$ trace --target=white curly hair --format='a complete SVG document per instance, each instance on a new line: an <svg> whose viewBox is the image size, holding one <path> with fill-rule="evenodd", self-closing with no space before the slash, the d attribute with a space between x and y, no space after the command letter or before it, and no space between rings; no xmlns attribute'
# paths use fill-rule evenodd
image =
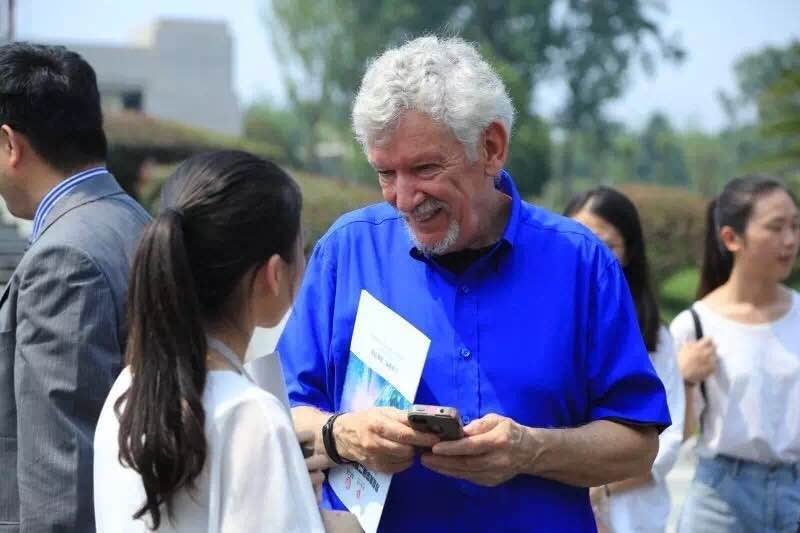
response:
<svg viewBox="0 0 800 533"><path fill-rule="evenodd" d="M364 76L353 106L352 119L354 134L365 150L389 136L403 113L410 110L420 112L449 128L464 147L469 159L476 160L479 137L492 122L499 121L510 136L515 114L512 102L499 75L480 55L475 46L459 38L439 38L435 36L426 36L412 40L397 48L387 50L370 64Z"/></svg>

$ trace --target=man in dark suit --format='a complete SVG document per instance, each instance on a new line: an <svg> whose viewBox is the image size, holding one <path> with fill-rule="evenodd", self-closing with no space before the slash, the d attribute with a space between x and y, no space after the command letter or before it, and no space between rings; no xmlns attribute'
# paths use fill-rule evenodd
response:
<svg viewBox="0 0 800 533"><path fill-rule="evenodd" d="M106 145L96 79L93 68L77 54L60 47L14 43L0 46L0 193L12 215L34 221L29 247L0 298L0 516L0 532L94 531L92 479L92 443L96 421L106 396L121 367L126 337L125 304L129 265L139 235L149 217L105 169Z"/></svg>

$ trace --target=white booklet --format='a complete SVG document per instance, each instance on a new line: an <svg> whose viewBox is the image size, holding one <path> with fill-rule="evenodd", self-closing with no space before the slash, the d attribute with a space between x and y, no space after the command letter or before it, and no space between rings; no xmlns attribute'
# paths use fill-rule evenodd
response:
<svg viewBox="0 0 800 533"><path fill-rule="evenodd" d="M363 410L373 406L386 406L406 410L413 404L430 344L430 339L399 315L387 307L366 291L362 289L356 316L341 401L341 411ZM357 518L365 533L374 533L378 528L392 476L388 474L370 471L361 465L344 465L330 470L328 481L339 498Z"/></svg>

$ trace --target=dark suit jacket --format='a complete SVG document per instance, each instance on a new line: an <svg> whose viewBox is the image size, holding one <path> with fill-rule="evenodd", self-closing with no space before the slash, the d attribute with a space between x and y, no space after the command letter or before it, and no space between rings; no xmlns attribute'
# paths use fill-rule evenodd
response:
<svg viewBox="0 0 800 533"><path fill-rule="evenodd" d="M73 532L94 531L93 502L93 432L104 400L121 367L127 333L125 307L129 268L138 238L150 215L123 191L111 174L103 174L80 184L56 204L43 224L43 232L26 252L0 298L0 533L21 532Z"/></svg>

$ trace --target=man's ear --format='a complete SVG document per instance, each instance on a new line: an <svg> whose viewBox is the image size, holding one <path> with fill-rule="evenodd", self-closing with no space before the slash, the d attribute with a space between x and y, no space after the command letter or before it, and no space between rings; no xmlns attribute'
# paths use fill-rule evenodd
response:
<svg viewBox="0 0 800 533"><path fill-rule="evenodd" d="M3 124L0 128L0 153L5 160L6 166L13 168L19 165L24 152L27 148L27 142L22 134L16 131L7 124Z"/></svg>
<svg viewBox="0 0 800 533"><path fill-rule="evenodd" d="M482 137L482 144L481 149L483 150L485 170L485 175L490 176L495 176L504 168L508 155L508 133L505 127L499 121L493 121L486 129Z"/></svg>

